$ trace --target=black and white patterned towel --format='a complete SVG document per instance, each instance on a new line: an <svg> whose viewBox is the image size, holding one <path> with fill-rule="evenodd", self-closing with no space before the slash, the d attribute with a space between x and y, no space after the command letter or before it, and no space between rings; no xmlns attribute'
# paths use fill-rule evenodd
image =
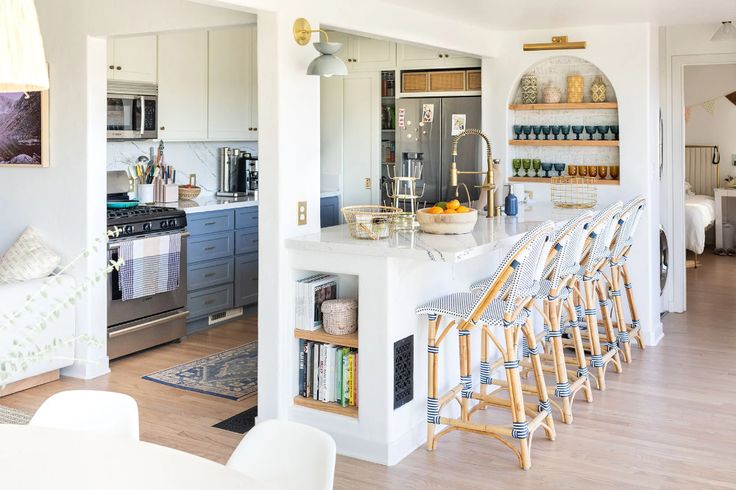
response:
<svg viewBox="0 0 736 490"><path fill-rule="evenodd" d="M122 292L122 300L125 301L174 290L179 286L180 270L181 233L143 238L122 243L119 250L120 256L124 261L119 273L119 286Z"/></svg>

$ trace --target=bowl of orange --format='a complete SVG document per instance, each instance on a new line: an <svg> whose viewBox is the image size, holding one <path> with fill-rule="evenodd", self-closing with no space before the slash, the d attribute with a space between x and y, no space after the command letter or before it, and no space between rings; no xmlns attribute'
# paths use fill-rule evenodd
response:
<svg viewBox="0 0 736 490"><path fill-rule="evenodd" d="M416 214L416 218L421 231L432 234L449 235L470 233L473 229L476 223L478 216L478 210L464 206L457 200L453 200L446 202L440 202L431 207L418 210Z"/></svg>

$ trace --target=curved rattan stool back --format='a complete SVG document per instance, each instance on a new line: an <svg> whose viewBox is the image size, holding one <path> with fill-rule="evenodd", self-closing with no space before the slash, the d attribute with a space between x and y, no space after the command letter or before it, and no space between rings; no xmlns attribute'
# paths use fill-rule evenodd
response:
<svg viewBox="0 0 736 490"><path fill-rule="evenodd" d="M602 210L594 216L588 228L589 234L589 239L586 247L587 255L583 261L582 265L587 275L596 273L610 256L610 250L611 244L622 208L622 203L619 201L610 205Z"/></svg>
<svg viewBox="0 0 736 490"><path fill-rule="evenodd" d="M639 195L624 205L618 222L619 224L614 237L614 243L611 258L612 262L617 262L627 253L633 243L633 237L646 205L646 197Z"/></svg>
<svg viewBox="0 0 736 490"><path fill-rule="evenodd" d="M550 253L552 256L545 269L543 277L551 282L551 290L557 290L562 280L578 272L587 236L586 232L593 217L593 212L588 211L582 213L566 222L560 230L556 232L551 245L552 249Z"/></svg>
<svg viewBox="0 0 736 490"><path fill-rule="evenodd" d="M536 291L534 287L539 281L547 254L551 245L550 238L555 229L552 221L546 221L529 231L513 246L480 293L478 299L467 320L476 323L492 300L496 299L498 293L503 287L504 311L505 318L510 315L533 298Z"/></svg>

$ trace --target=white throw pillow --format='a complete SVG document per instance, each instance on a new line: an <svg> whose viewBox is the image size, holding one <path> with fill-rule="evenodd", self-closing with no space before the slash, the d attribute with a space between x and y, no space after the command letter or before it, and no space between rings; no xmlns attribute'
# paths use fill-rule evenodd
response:
<svg viewBox="0 0 736 490"><path fill-rule="evenodd" d="M0 284L4 284L41 278L49 276L60 265L61 257L48 247L38 233L32 227L27 227L21 235L0 259Z"/></svg>

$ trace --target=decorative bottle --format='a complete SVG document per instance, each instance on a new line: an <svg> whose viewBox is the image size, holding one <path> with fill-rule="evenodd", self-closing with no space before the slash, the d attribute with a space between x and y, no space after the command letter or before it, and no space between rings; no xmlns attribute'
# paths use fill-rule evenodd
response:
<svg viewBox="0 0 736 490"><path fill-rule="evenodd" d="M593 83L590 90L591 101L597 103L606 102L606 93L607 91L605 83L603 81L602 77L598 76Z"/></svg>
<svg viewBox="0 0 736 490"><path fill-rule="evenodd" d="M507 216L516 216L518 212L518 201L517 197L513 194L513 190L512 185L508 185L509 191L505 199L504 204L504 211Z"/></svg>

